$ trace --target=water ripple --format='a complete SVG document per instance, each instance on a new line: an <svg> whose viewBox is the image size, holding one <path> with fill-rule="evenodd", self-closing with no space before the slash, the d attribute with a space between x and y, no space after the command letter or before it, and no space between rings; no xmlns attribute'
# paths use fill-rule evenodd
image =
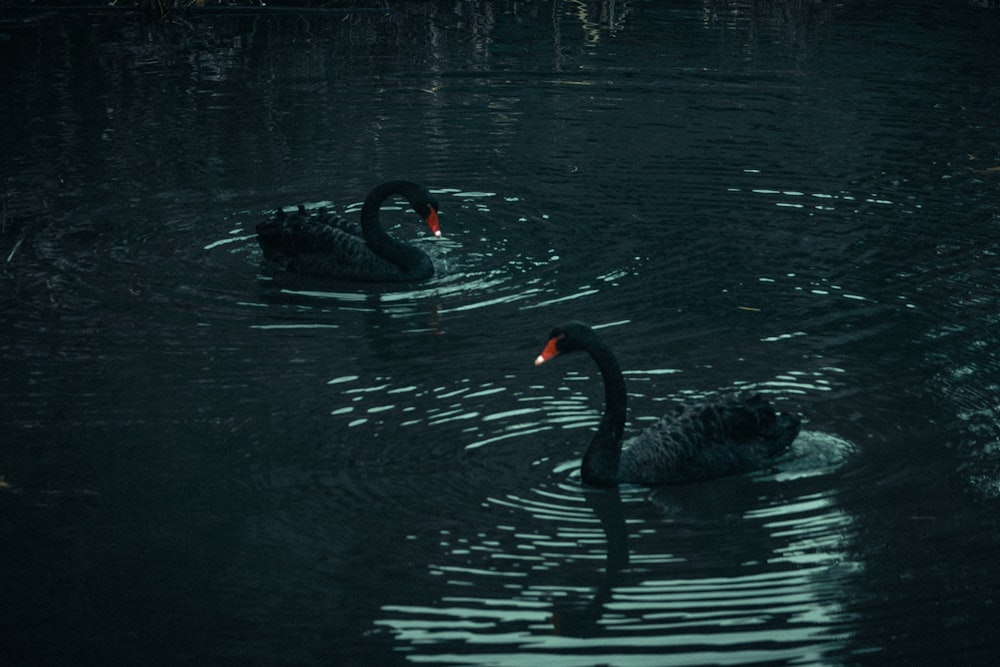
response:
<svg viewBox="0 0 1000 667"><path fill-rule="evenodd" d="M546 281L558 267L559 255L539 236L546 233L548 215L529 212L519 197L488 192L462 191L455 188L433 189L442 201L442 238L412 237L407 227L394 232L430 255L437 268L436 277L418 285L365 285L335 284L319 279L280 272L259 277L267 301L276 304L340 308L369 313L379 308L397 315L412 315L432 309L438 314L460 313L530 300L533 306L596 294L598 289L584 287L571 297L553 296L555 288ZM246 255L248 247L256 255L254 236L241 229L228 230L227 236L204 245L205 252L231 252ZM401 219L402 206L383 206L384 224L391 230L394 210ZM360 202L345 206L343 213L347 218L358 213ZM307 208L324 207L338 209L330 201L304 203ZM262 213L245 223L249 229L267 214ZM614 276L604 276L601 283L614 280Z"/></svg>
<svg viewBox="0 0 1000 667"><path fill-rule="evenodd" d="M452 532L441 536L442 558L428 567L442 579L442 594L431 606L385 603L375 627L391 632L413 663L520 665L527 660L547 664L661 664L668 649L672 660L684 664L751 664L766 657L823 662L844 649L856 619L845 607L851 581L861 568L849 555L854 524L830 493L813 493L747 510L742 528L724 525L696 524L702 542L755 539L762 544L760 561L743 563L736 573L722 574L696 565L697 549L681 531L650 512L641 492L582 491L579 487L555 486L487 500L483 509L498 517L492 527L465 538ZM677 550L660 551L671 541ZM530 521L516 518L521 512L530 515ZM581 576L592 580L581 585Z"/></svg>

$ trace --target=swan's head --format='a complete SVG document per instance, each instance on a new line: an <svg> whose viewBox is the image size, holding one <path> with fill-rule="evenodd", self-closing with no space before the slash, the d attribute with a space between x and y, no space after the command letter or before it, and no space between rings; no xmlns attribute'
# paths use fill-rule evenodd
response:
<svg viewBox="0 0 1000 667"><path fill-rule="evenodd" d="M577 321L571 321L552 329L549 335L548 341L544 349L536 358L534 364L538 366L558 355L588 348L593 342L596 335L588 325Z"/></svg>
<svg viewBox="0 0 1000 667"><path fill-rule="evenodd" d="M438 215L439 205L437 200L425 190L419 200L413 204L413 209L425 222L435 237L441 237Z"/></svg>
<svg viewBox="0 0 1000 667"><path fill-rule="evenodd" d="M440 232L437 210L435 206L429 206L430 212L425 218L425 221L435 237L441 238L441 230Z"/></svg>

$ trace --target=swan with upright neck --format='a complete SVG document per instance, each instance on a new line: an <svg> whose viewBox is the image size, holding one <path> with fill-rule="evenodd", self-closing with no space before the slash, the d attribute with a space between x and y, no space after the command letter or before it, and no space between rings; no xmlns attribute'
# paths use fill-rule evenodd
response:
<svg viewBox="0 0 1000 667"><path fill-rule="evenodd" d="M368 282L402 282L428 279L434 275L434 264L424 252L392 237L380 226L379 213L382 203L394 195L401 195L425 222L436 237L440 237L437 201L424 186L410 181L396 180L380 184L369 193L362 206L360 228L322 209L310 213L300 206L292 215L278 209L274 217L257 225L257 238L265 257L291 271L334 279Z"/></svg>
<svg viewBox="0 0 1000 667"><path fill-rule="evenodd" d="M570 321L552 330L545 347L535 360L535 365L540 365L558 355L579 351L587 352L600 369L605 389L605 409L598 428L583 457L581 475L584 483L595 486L609 486L621 483L653 485L699 480L742 473L762 467L788 448L800 431L800 419L797 415L780 414L760 395L729 398L713 402L679 407L673 414L666 415L641 433L623 444L627 403L627 393L621 369L611 350L592 328L580 322Z"/></svg>

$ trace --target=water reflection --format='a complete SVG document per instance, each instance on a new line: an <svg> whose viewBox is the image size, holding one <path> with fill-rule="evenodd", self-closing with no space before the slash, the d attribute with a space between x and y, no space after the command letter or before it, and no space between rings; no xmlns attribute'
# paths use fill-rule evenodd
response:
<svg viewBox="0 0 1000 667"><path fill-rule="evenodd" d="M615 33L623 29L632 11L632 2L617 0L563 0L567 10L576 16L585 35L585 45L592 46L599 44L603 37L614 37Z"/></svg>
<svg viewBox="0 0 1000 667"><path fill-rule="evenodd" d="M487 499L484 508L495 521L477 533L441 535L441 560L429 566L442 580L440 597L429 606L386 604L376 626L390 630L413 663L516 665L531 660L563 665L620 664L661 664L665 657L682 664L751 664L764 659L801 661L816 664L835 663L849 642L856 617L846 609L855 577L863 568L853 556L853 522L830 491L808 492L779 500L781 486L771 486L763 503L743 511L740 520L719 520L753 494L736 484L729 502L713 499L711 506L723 514L705 514L700 501L721 491L708 485L666 490L680 509L667 517L651 511L641 490L592 490L570 485L541 486L528 493ZM741 547L742 562L727 562L726 555L734 542L755 545L748 550Z"/></svg>
<svg viewBox="0 0 1000 667"><path fill-rule="evenodd" d="M777 0L704 0L702 4L702 21L705 28L719 31L725 40L739 46L747 57L755 55L759 49L776 42L800 49L811 46L817 36L817 30L834 17L839 7L823 3L802 3Z"/></svg>

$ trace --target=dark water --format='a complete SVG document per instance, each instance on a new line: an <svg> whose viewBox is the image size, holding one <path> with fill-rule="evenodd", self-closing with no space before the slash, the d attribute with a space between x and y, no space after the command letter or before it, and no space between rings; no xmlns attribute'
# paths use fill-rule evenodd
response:
<svg viewBox="0 0 1000 667"><path fill-rule="evenodd" d="M388 12L222 17L148 25L118 16L0 17L2 197L0 375L0 658L6 664L459 664L463 665L994 664L1000 615L1000 352L1000 14L987 3L497 2L398 3ZM626 370L633 426L665 412L674 400L753 388L806 419L794 452L772 471L709 483L604 493L582 489L575 469L601 406L600 382L586 357L532 367L550 327L572 317L598 324ZM441 199L443 239L435 242L402 212L383 216L436 259L437 278L403 288L332 284L275 274L262 264L253 225L277 206L322 202L353 211L371 185L400 176L425 182Z"/></svg>

